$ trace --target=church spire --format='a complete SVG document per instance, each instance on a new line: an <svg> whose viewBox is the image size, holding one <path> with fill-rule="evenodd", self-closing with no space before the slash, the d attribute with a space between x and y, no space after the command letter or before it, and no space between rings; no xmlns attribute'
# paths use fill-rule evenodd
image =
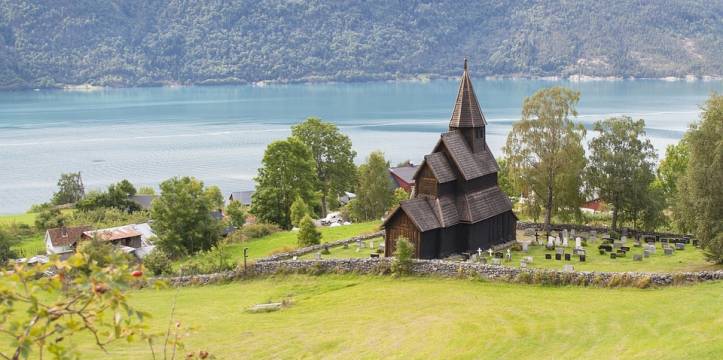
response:
<svg viewBox="0 0 723 360"><path fill-rule="evenodd" d="M459 128L474 128L486 126L486 121L482 113L473 88L471 80L468 73L467 60L465 57L464 64L464 69L455 105L450 122L449 126L451 130Z"/></svg>

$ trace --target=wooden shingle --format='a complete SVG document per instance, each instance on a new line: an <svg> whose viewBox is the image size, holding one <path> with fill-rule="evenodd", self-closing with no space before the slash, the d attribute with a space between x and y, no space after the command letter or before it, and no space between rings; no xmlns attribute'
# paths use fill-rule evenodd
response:
<svg viewBox="0 0 723 360"><path fill-rule="evenodd" d="M464 69L454 109L449 124L450 128L475 127L481 127L486 125L486 121L478 103L467 68L467 63L465 59Z"/></svg>
<svg viewBox="0 0 723 360"><path fill-rule="evenodd" d="M456 180L456 175L445 155L441 152L437 152L425 156L425 161L430 167L436 178L439 183L444 183Z"/></svg>

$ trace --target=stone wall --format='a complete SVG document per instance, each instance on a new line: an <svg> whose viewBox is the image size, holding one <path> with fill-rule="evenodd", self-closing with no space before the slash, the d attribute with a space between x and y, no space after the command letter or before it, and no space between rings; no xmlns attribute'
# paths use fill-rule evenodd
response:
<svg viewBox="0 0 723 360"><path fill-rule="evenodd" d="M555 270L531 268L526 269L469 262L458 262L438 260L413 260L409 275L420 276L435 276L453 278L481 278L490 280L551 285L567 285L607 287L630 286L638 287L663 286L694 283L706 281L723 280L723 271L710 271L675 273L613 272L568 272ZM249 266L246 272L242 271L203 275L178 277L166 279L173 286L202 285L211 283L226 282L238 279L281 274L290 274L295 273L317 275L328 273L343 274L348 273L372 275L386 275L391 274L392 259L387 258L375 259L364 259L287 260L258 262Z"/></svg>
<svg viewBox="0 0 723 360"><path fill-rule="evenodd" d="M258 260L256 262L265 262L291 259L295 256L301 256L310 253L319 251L327 247L331 248L344 245L345 244L351 244L356 242L384 236L384 231L377 231L379 232L361 235L354 237L327 243L301 248L289 252L272 255Z"/></svg>

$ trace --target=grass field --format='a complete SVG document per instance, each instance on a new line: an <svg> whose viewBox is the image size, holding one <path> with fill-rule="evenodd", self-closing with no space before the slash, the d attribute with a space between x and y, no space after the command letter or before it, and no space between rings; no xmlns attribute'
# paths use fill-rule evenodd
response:
<svg viewBox="0 0 723 360"><path fill-rule="evenodd" d="M297 240L297 232L293 231L282 231L260 238L240 243L234 243L229 245L229 252L232 260L237 263L243 263L243 249L248 248L249 261L265 257L277 252L290 251L298 247ZM320 227L319 229L322 234L321 243L331 242L363 234L375 232L379 230L380 222L374 221L335 227ZM190 259L184 259L176 263L177 266Z"/></svg>
<svg viewBox="0 0 723 360"><path fill-rule="evenodd" d="M35 219L38 213L21 213L23 214L0 215L0 225L5 224L9 224L14 222L20 224L34 225Z"/></svg>
<svg viewBox="0 0 723 360"><path fill-rule="evenodd" d="M657 289L608 289L565 287L559 288L453 279L369 277L327 275L319 277L289 276L194 288L184 288L178 291L176 319L195 329L185 341L189 350L205 349L222 359L297 358L386 358L539 359L543 358L576 359L720 359L723 355L723 282ZM131 294L131 303L155 315L150 324L157 332L165 329L176 289L138 291ZM110 346L110 355L105 355L94 348L89 340L78 345L86 358L135 359L149 357L145 344L119 342ZM255 304L290 299L293 306L277 312L256 314L246 313L245 309Z"/></svg>

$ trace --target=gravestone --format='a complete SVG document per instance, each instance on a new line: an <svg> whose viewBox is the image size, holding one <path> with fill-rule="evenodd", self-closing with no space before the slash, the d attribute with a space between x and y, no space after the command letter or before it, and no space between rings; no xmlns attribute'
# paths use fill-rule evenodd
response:
<svg viewBox="0 0 723 360"><path fill-rule="evenodd" d="M616 253L610 253L610 258L612 259L616 259L617 257Z"/></svg>
<svg viewBox="0 0 723 360"><path fill-rule="evenodd" d="M562 246L562 241L560 237L558 235L555 239L555 245L558 246Z"/></svg>
<svg viewBox="0 0 723 360"><path fill-rule="evenodd" d="M633 257L633 261L642 261L643 257L643 256L638 254L634 254Z"/></svg>
<svg viewBox="0 0 723 360"><path fill-rule="evenodd" d="M522 244L522 248L523 252L527 253L529 251L528 246L529 248L529 243L527 242L523 242Z"/></svg>
<svg viewBox="0 0 723 360"><path fill-rule="evenodd" d="M524 259L524 261L528 263L533 263L533 257L531 256L526 256L522 258Z"/></svg>
<svg viewBox="0 0 723 360"><path fill-rule="evenodd" d="M520 264L520 268L527 268L527 262L523 261L521 261Z"/></svg>
<svg viewBox="0 0 723 360"><path fill-rule="evenodd" d="M571 254L567 253L565 255L564 253L565 261L570 261L571 259Z"/></svg>
<svg viewBox="0 0 723 360"><path fill-rule="evenodd" d="M379 254L375 253L371 253L370 256L370 258L379 258Z"/></svg>
<svg viewBox="0 0 723 360"><path fill-rule="evenodd" d="M363 246L363 240L359 239L357 241L357 246L358 248L362 248Z"/></svg>
<svg viewBox="0 0 723 360"><path fill-rule="evenodd" d="M580 255L579 257L579 261L581 262L585 262L586 260L586 255L582 254L584 255Z"/></svg>
<svg viewBox="0 0 723 360"><path fill-rule="evenodd" d="M568 243L569 239L569 233L567 229L564 229L562 232L562 236L563 244L566 244ZM568 245L564 245L566 246Z"/></svg>
<svg viewBox="0 0 723 360"><path fill-rule="evenodd" d="M555 245L555 238L551 236L548 236L548 238L547 245L546 245L548 249L553 248Z"/></svg>
<svg viewBox="0 0 723 360"><path fill-rule="evenodd" d="M501 265L501 259L499 258L493 258L492 260L492 264L495 265Z"/></svg>
<svg viewBox="0 0 723 360"><path fill-rule="evenodd" d="M591 230L590 233L590 239L591 241L595 241L597 238L597 231L595 230Z"/></svg>
<svg viewBox="0 0 723 360"><path fill-rule="evenodd" d="M507 249L506 254L506 259L508 262L511 261L511 250L509 249Z"/></svg>
<svg viewBox="0 0 723 360"><path fill-rule="evenodd" d="M672 256L673 254L673 249L671 248L665 248L664 250L664 254L667 256Z"/></svg>
<svg viewBox="0 0 723 360"><path fill-rule="evenodd" d="M578 237L575 238L575 248L577 249L581 249L582 247L582 238L578 236Z"/></svg>
<svg viewBox="0 0 723 360"><path fill-rule="evenodd" d="M562 258L562 254L557 253L556 255L555 253L555 260L561 260Z"/></svg>
<svg viewBox="0 0 723 360"><path fill-rule="evenodd" d="M293 256L292 259L293 260L295 261L298 260L298 256Z"/></svg>
<svg viewBox="0 0 723 360"><path fill-rule="evenodd" d="M630 251L630 247L622 246L621 245L620 250L627 252Z"/></svg>
<svg viewBox="0 0 723 360"><path fill-rule="evenodd" d="M374 249L374 240L370 240L370 245L369 247L370 249Z"/></svg>
<svg viewBox="0 0 723 360"><path fill-rule="evenodd" d="M552 254L546 253L545 255L545 259L547 260L551 260L552 258Z"/></svg>
<svg viewBox="0 0 723 360"><path fill-rule="evenodd" d="M675 246L676 250L684 250L685 246L685 244L683 243L676 243Z"/></svg>
<svg viewBox="0 0 723 360"><path fill-rule="evenodd" d="M563 271L568 272L572 272L574 271L574 267L573 265L565 264L567 265L563 265Z"/></svg>
<svg viewBox="0 0 723 360"><path fill-rule="evenodd" d="M321 260L322 257L321 254L322 256L321 252L316 252L315 255L315 259L317 260Z"/></svg>
<svg viewBox="0 0 723 360"><path fill-rule="evenodd" d="M480 257L479 260L481 264L487 264L487 258L483 257Z"/></svg>
<svg viewBox="0 0 723 360"><path fill-rule="evenodd" d="M644 250L643 252L643 256L644 258L648 258L650 255L650 254L649 250Z"/></svg>
<svg viewBox="0 0 723 360"><path fill-rule="evenodd" d="M626 235L622 235L624 236L621 236L620 242L623 244L625 244L627 240L627 236Z"/></svg>
<svg viewBox="0 0 723 360"><path fill-rule="evenodd" d="M505 255L501 252L495 252L494 254L495 258L500 259L502 259L504 256Z"/></svg>
<svg viewBox="0 0 723 360"><path fill-rule="evenodd" d="M488 249L489 257L492 258L493 254L493 250L490 248Z"/></svg>
<svg viewBox="0 0 723 360"><path fill-rule="evenodd" d="M563 238L562 245L564 247L568 247L569 243L568 242L568 238Z"/></svg>
<svg viewBox="0 0 723 360"><path fill-rule="evenodd" d="M576 236L576 230L574 229L573 228L570 232L570 236L571 238L575 238Z"/></svg>
<svg viewBox="0 0 723 360"><path fill-rule="evenodd" d="M694 247L698 247L698 241L697 239L693 239L692 241L691 239L692 244Z"/></svg>

